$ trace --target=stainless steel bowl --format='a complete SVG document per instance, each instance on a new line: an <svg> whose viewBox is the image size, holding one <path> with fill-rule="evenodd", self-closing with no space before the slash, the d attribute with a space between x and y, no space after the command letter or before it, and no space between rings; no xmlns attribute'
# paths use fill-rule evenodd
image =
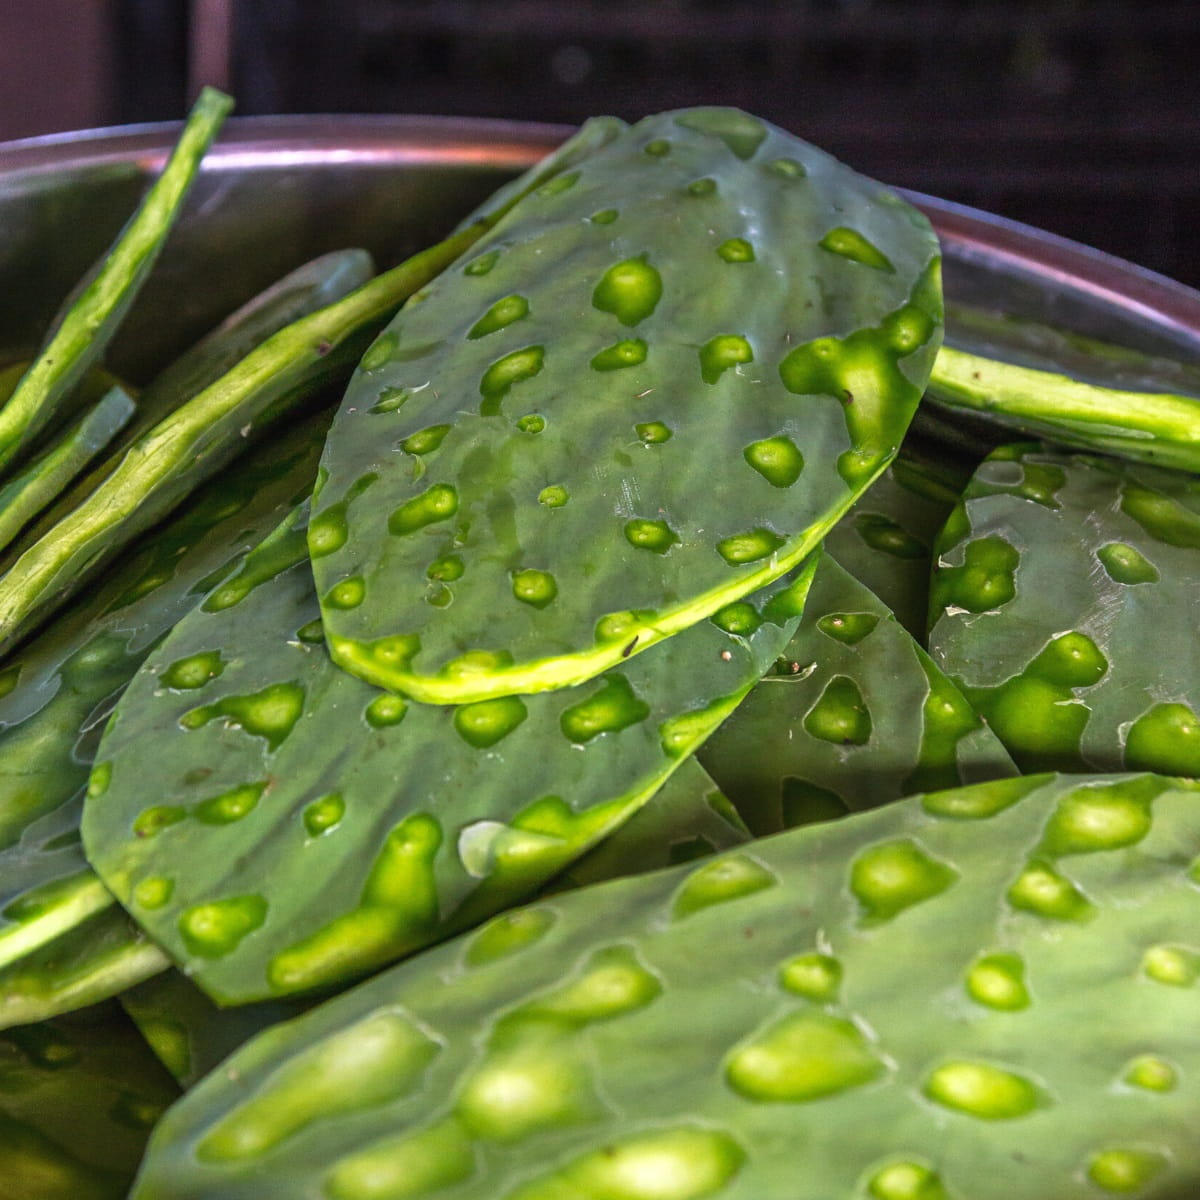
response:
<svg viewBox="0 0 1200 1200"><path fill-rule="evenodd" d="M233 119L208 157L183 219L112 352L112 365L135 381L142 380L229 310L293 266L326 250L355 244L370 249L385 266L435 239L495 187L542 156L570 131L562 126L459 118L318 116ZM160 169L179 127L165 124L37 138L0 145L0 356L11 356L36 344L46 320L127 218L150 173ZM1174 357L1200 359L1200 294L1148 271L1061 238L953 203L910 194L929 215L944 242L947 297L1044 319L1069 329Z"/></svg>

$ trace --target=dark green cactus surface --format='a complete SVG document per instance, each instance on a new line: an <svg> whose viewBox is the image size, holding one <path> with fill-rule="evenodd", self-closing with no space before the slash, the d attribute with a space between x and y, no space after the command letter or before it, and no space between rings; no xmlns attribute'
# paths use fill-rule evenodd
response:
<svg viewBox="0 0 1200 1200"><path fill-rule="evenodd" d="M1200 479L1193 475L1096 457L1064 455L1020 446L998 450L980 466L943 535L932 591L931 655L965 692L1023 770L1152 770L1188 776L1200 775L1200 648L1195 635L1196 592L1200 582Z"/></svg>
<svg viewBox="0 0 1200 1200"><path fill-rule="evenodd" d="M365 355L332 428L310 531L310 548L332 655L347 670L426 702L458 703L558 688L589 679L775 578L801 560L896 452L940 342L939 248L924 219L892 194L776 128L734 110L702 109L649 117L516 205L458 266L413 298Z"/></svg>
<svg viewBox="0 0 1200 1200"><path fill-rule="evenodd" d="M393 960L526 897L634 813L730 711L779 654L796 626L812 571L802 567L740 605L736 622L720 614L588 685L527 699L512 697L453 708L408 703L336 668L325 651L305 546L303 511L245 560L254 584L225 581L154 650L118 704L96 755L82 826L87 854L107 885L207 993L220 1003L242 1003L330 986Z"/></svg>
<svg viewBox="0 0 1200 1200"><path fill-rule="evenodd" d="M828 554L822 555L800 625L777 664L697 753L700 760L757 836L883 804L914 793L1014 775L1017 771L1007 752L960 692L871 591L852 577Z"/></svg>
<svg viewBox="0 0 1200 1200"><path fill-rule="evenodd" d="M7 1200L125 1200L152 1125L179 1093L120 1010L103 1006L63 1019L0 1033L0 1194Z"/></svg>
<svg viewBox="0 0 1200 1200"><path fill-rule="evenodd" d="M909 450L906 442L898 456L828 534L823 545L836 561L880 599L914 638L924 645L928 620L928 594L934 542L971 475L956 463L932 460L928 456Z"/></svg>
<svg viewBox="0 0 1200 1200"><path fill-rule="evenodd" d="M791 831L704 862L545 899L397 967L250 1043L173 1108L155 1133L133 1200L415 1200L793 1200L797 1195L878 1200L1091 1200L1118 1193L1181 1200L1200 1189L1195 1143L1200 1005L1200 792L1157 776L1038 776L929 794L844 820Z"/></svg>
<svg viewBox="0 0 1200 1200"><path fill-rule="evenodd" d="M0 697L0 1025L19 1008L23 1019L39 1019L31 1004L44 1001L49 1011L63 1008L61 975L40 982L27 956L44 946L53 962L55 940L116 903L86 862L79 839L79 815L96 745L112 703L156 643L201 596L235 571L249 548L269 532L312 484L327 418L313 418L227 472L194 499L187 512L159 532L63 619L8 662L1 676L5 691ZM106 939L131 935L127 922L114 913L103 925ZM142 963L142 951L131 945L131 952Z"/></svg>

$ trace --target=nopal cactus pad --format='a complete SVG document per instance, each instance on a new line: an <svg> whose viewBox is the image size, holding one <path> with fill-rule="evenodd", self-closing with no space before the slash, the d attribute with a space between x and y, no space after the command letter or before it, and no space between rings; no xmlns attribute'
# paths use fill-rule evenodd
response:
<svg viewBox="0 0 1200 1200"><path fill-rule="evenodd" d="M947 678L880 600L826 553L822 553L801 622L779 661L698 752L700 760L758 835L890 802L904 795L1017 774L1010 756L953 682Z"/></svg>
<svg viewBox="0 0 1200 1200"><path fill-rule="evenodd" d="M795 627L812 572L804 567L755 595L763 616L752 634L731 634L709 621L586 685L536 697L505 697L453 708L410 703L338 669L326 655L299 515L246 560L247 571L264 554L277 572L232 605L215 606L215 591L158 646L122 697L101 743L82 825L87 853L108 886L205 991L220 1003L240 1003L323 988L369 971L528 896L639 809L740 700L777 655ZM221 671L192 671L219 652Z"/></svg>
<svg viewBox="0 0 1200 1200"><path fill-rule="evenodd" d="M335 420L322 464L329 474L314 508L311 549L331 652L340 665L374 683L431 703L459 703L573 685L599 674L783 573L801 560L897 451L941 339L938 245L923 218L892 195L812 147L748 115L728 110L695 110L647 118L523 200L477 245L469 261L443 275L402 311L366 354ZM452 557L454 579L440 569Z"/></svg>
<svg viewBox="0 0 1200 1200"><path fill-rule="evenodd" d="M1200 1067L1196 857L1200 847L1200 792L1157 776L1037 776L927 794L839 821L790 831L702 862L549 898L496 920L526 936L497 939L492 926L413 958L249 1044L172 1109L155 1133L134 1200L262 1200L295 1195L452 1200L760 1200L804 1195L892 1200L964 1196L977 1200L1093 1200L1118 1193L1181 1198L1200 1187L1194 1132L1200 1097L1188 1082ZM348 1096L341 1078L330 1080L326 1105L295 1093L334 1048L376 1045L381 1022L397 1022L391 1089ZM1053 903L1027 881L1040 871L1084 899L1074 912ZM1077 837L1121 826L1121 836Z"/></svg>
<svg viewBox="0 0 1200 1200"><path fill-rule="evenodd" d="M1200 655L1194 634L1195 595L1200 578L1200 484L1194 475L1106 458L1055 453L1027 446L999 448L979 466L958 510L944 529L932 585L931 654L969 697L1023 770L1150 770L1185 776L1200 776Z"/></svg>

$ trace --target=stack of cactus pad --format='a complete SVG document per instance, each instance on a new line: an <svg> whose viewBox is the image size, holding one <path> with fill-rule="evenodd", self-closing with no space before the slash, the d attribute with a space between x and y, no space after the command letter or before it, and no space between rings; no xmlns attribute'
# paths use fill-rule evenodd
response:
<svg viewBox="0 0 1200 1200"><path fill-rule="evenodd" d="M244 309L152 384L113 460L85 475L15 541L0 585L0 801L0 1172L21 1199L231 1200L276 1196L312 1200L1060 1200L1120 1194L1181 1198L1200 1189L1194 1131L1200 1112L1200 806L1200 670L1183 624L1200 575L1200 486L1187 471L1020 442L970 462L910 429L944 361L939 245L925 218L897 196L758 117L713 107L624 122L599 118L465 219L446 240L376 278L355 251L310 265ZM74 1079L92 1113L72 1136L59 1085ZM105 559L163 515L168 519L88 589ZM1180 631L1169 662L1147 657L1148 629ZM300 410L312 412L262 443L246 436ZM151 465L173 453L195 464L185 480Z"/></svg>

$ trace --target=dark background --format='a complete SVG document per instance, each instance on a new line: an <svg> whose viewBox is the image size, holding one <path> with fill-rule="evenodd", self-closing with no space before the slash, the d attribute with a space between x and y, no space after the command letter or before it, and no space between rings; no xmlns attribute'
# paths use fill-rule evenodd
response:
<svg viewBox="0 0 1200 1200"><path fill-rule="evenodd" d="M90 125L179 118L201 81L222 84L235 93L241 114L292 112L400 112L476 115L574 123L601 111L631 119L662 108L705 103L734 103L775 121L878 178L998 212L1082 240L1200 287L1200 4L1195 0L434 0L26 0L0 0L0 139Z"/></svg>

